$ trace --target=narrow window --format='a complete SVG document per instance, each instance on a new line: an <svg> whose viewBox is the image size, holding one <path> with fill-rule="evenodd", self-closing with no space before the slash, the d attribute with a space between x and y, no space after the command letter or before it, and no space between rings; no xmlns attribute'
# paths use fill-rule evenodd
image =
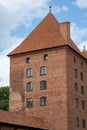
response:
<svg viewBox="0 0 87 130"><path fill-rule="evenodd" d="M75 101L75 106L78 107L78 98L76 98Z"/></svg>
<svg viewBox="0 0 87 130"><path fill-rule="evenodd" d="M78 85L75 81L74 88L77 93L78 89Z"/></svg>
<svg viewBox="0 0 87 130"><path fill-rule="evenodd" d="M27 107L33 107L33 102L32 98L28 98L27 101Z"/></svg>
<svg viewBox="0 0 87 130"><path fill-rule="evenodd" d="M77 69L75 67L74 71L74 75L76 79L78 76Z"/></svg>
<svg viewBox="0 0 87 130"><path fill-rule="evenodd" d="M83 100L82 102L82 108L84 111L85 108L85 104Z"/></svg>
<svg viewBox="0 0 87 130"><path fill-rule="evenodd" d="M74 63L76 63L76 57L74 57Z"/></svg>
<svg viewBox="0 0 87 130"><path fill-rule="evenodd" d="M47 69L46 66L41 67L41 71L40 69L41 73L40 71L41 75L45 75L47 73Z"/></svg>
<svg viewBox="0 0 87 130"><path fill-rule="evenodd" d="M48 55L47 54L43 56L43 58L44 60L48 60Z"/></svg>
<svg viewBox="0 0 87 130"><path fill-rule="evenodd" d="M85 120L84 118L82 121L82 128L85 128L86 127Z"/></svg>
<svg viewBox="0 0 87 130"><path fill-rule="evenodd" d="M30 57L26 58L26 63L30 63L30 58L28 58Z"/></svg>
<svg viewBox="0 0 87 130"><path fill-rule="evenodd" d="M79 127L79 118L77 116L76 121L76 127Z"/></svg>
<svg viewBox="0 0 87 130"><path fill-rule="evenodd" d="M28 82L27 85L27 91L32 91L33 90L33 86L32 82Z"/></svg>
<svg viewBox="0 0 87 130"><path fill-rule="evenodd" d="M40 104L41 106L45 106L47 103L47 101L46 96L45 98L44 96L40 98Z"/></svg>
<svg viewBox="0 0 87 130"><path fill-rule="evenodd" d="M80 74L80 78L83 82L84 77L82 71Z"/></svg>
<svg viewBox="0 0 87 130"><path fill-rule="evenodd" d="M83 68L83 62L81 62L81 68Z"/></svg>
<svg viewBox="0 0 87 130"><path fill-rule="evenodd" d="M44 80L40 82L40 89L46 89L46 83L47 85L46 80L45 82Z"/></svg>
<svg viewBox="0 0 87 130"><path fill-rule="evenodd" d="M84 88L85 87L81 86L81 94L84 94Z"/></svg>
<svg viewBox="0 0 87 130"><path fill-rule="evenodd" d="M30 69L27 69L27 76L29 77L33 76L33 72L32 68L28 68Z"/></svg>

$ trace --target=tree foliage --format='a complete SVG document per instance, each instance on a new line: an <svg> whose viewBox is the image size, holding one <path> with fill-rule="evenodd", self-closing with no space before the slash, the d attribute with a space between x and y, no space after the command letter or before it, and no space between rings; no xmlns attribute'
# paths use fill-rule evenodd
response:
<svg viewBox="0 0 87 130"><path fill-rule="evenodd" d="M0 87L0 109L7 110L9 109L9 87L7 86L3 87Z"/></svg>

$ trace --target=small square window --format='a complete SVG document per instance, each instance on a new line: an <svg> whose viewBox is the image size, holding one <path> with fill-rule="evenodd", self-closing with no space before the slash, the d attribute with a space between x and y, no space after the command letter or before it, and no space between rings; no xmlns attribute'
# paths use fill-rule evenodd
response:
<svg viewBox="0 0 87 130"><path fill-rule="evenodd" d="M27 69L27 76L29 77L33 76L33 72L32 68L28 68L30 69Z"/></svg>
<svg viewBox="0 0 87 130"><path fill-rule="evenodd" d="M33 90L33 86L32 82L28 82L27 85L27 91L32 91Z"/></svg>
<svg viewBox="0 0 87 130"><path fill-rule="evenodd" d="M44 60L48 60L48 55L44 55L43 59L44 57Z"/></svg>
<svg viewBox="0 0 87 130"><path fill-rule="evenodd" d="M42 66L44 67L41 67L40 73L42 74L40 75L45 75L47 73L47 69L46 66Z"/></svg>
<svg viewBox="0 0 87 130"><path fill-rule="evenodd" d="M30 58L28 58L30 57L26 58L26 63L30 63Z"/></svg>

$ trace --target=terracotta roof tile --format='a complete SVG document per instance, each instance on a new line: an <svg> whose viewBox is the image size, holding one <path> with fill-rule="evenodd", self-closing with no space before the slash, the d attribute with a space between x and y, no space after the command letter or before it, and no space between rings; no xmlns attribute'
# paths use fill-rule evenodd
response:
<svg viewBox="0 0 87 130"><path fill-rule="evenodd" d="M64 45L66 43L63 37L60 32L59 27L59 23L56 19L52 14L53 13L49 13L42 21L31 33L19 46L10 53L7 55L13 55L18 53L22 53L31 51L43 49L57 46Z"/></svg>
<svg viewBox="0 0 87 130"><path fill-rule="evenodd" d="M66 28L64 33L62 29L62 32L60 27L61 23L58 22L52 13L49 13L41 22L27 37L20 45L8 54L8 56L14 55L17 54L29 52L43 49L50 48L58 46L68 45L74 49L76 51L82 55L81 51L78 48L75 44L70 37L70 36L69 32L70 34L70 31L67 31L67 26L66 24ZM69 38L64 39L68 36ZM64 25L64 23L62 27L63 29ZM64 37L64 35L66 36ZM67 39L69 40L66 40Z"/></svg>

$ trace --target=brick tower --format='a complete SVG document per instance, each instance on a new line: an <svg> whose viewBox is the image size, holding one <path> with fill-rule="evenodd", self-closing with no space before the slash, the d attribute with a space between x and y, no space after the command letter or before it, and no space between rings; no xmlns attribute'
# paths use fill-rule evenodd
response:
<svg viewBox="0 0 87 130"><path fill-rule="evenodd" d="M41 22L28 36L20 45L7 55L10 57L10 100L9 104L11 112L20 113L38 118L40 118L44 119L47 124L48 129L51 130L75 130L79 129L80 130L87 129L87 124L86 126L87 118L87 52L83 53L80 51L73 41L70 36L70 23L68 22L59 23L51 12L41 21Z"/></svg>

